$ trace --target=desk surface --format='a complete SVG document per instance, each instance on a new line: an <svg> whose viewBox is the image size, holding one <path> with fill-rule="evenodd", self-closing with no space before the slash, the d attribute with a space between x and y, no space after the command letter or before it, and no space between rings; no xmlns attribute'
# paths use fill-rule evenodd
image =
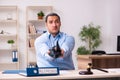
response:
<svg viewBox="0 0 120 80"><path fill-rule="evenodd" d="M0 80L51 80L55 79L53 80L57 79L55 80L69 79L81 79L96 78L109 78L116 77L120 77L120 68L115 68L117 69L105 69L109 71L109 73L107 73L97 70L93 69L95 70L91 70L93 71L93 75L81 75L77 74L80 73L78 72L82 70L72 70L64 71L60 71L60 75L54 76L43 76L31 77L27 77L17 74L2 74L2 71L0 74Z"/></svg>
<svg viewBox="0 0 120 80"><path fill-rule="evenodd" d="M120 55L112 55L108 54L110 55L90 55L89 58L92 59L101 59L104 58L102 59L106 58L105 59L109 58L107 59L112 58L120 58Z"/></svg>
<svg viewBox="0 0 120 80"><path fill-rule="evenodd" d="M108 54L107 55L105 54L103 55L77 55L78 60L79 58L84 59L100 59L104 58L102 59L107 58L120 58L120 54L118 55L114 55L110 54L112 55Z"/></svg>

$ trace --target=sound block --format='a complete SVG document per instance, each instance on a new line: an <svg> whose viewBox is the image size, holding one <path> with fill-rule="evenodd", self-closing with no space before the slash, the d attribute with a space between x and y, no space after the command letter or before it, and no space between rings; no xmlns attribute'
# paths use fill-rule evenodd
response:
<svg viewBox="0 0 120 80"><path fill-rule="evenodd" d="M90 71L91 72L87 71L80 71L79 74L82 75L90 75L94 73Z"/></svg>

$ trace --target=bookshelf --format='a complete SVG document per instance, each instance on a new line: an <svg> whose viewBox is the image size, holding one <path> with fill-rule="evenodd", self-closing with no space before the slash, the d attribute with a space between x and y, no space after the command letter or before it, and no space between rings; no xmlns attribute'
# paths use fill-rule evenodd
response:
<svg viewBox="0 0 120 80"><path fill-rule="evenodd" d="M45 25L45 20L44 22L45 18L45 17L48 13L52 12L52 6L28 6L26 12L26 17L27 21L26 22L26 31L27 29L26 33L27 37L26 41L27 45L27 59L26 57L27 61L27 65L31 65L36 63L36 54L34 46L34 42L37 37L42 35L46 30ZM38 19L37 13L41 11L43 11L43 12L45 16L44 15L43 19Z"/></svg>
<svg viewBox="0 0 120 80"><path fill-rule="evenodd" d="M0 6L0 16L1 14L0 21L0 72L1 70L12 69L19 69L19 56L18 41L18 30L17 32L18 28L18 7L16 6L10 6L6 5L8 6L4 5L6 6ZM14 42L13 44L9 44L8 41L9 40L13 40Z"/></svg>

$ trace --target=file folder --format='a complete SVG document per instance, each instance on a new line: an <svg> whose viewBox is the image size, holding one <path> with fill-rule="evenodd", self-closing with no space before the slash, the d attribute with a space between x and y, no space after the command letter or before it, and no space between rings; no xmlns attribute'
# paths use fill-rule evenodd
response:
<svg viewBox="0 0 120 80"><path fill-rule="evenodd" d="M21 72L18 74L29 77L32 76L48 76L59 75L59 68L57 67L38 67L34 68L26 68L26 72Z"/></svg>

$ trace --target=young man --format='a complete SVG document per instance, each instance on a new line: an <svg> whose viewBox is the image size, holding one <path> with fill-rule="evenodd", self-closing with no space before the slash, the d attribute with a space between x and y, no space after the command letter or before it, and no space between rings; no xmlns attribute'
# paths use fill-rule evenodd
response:
<svg viewBox="0 0 120 80"><path fill-rule="evenodd" d="M61 23L59 15L55 13L51 13L47 15L45 19L45 23L47 30L47 32L43 34L35 40L35 45L36 53L37 63L38 67L58 67L62 70L74 70L74 66L72 58L72 51L74 47L75 43L75 41L73 37L66 34L62 32L60 32L60 29ZM58 49L60 50L55 50Z"/></svg>

